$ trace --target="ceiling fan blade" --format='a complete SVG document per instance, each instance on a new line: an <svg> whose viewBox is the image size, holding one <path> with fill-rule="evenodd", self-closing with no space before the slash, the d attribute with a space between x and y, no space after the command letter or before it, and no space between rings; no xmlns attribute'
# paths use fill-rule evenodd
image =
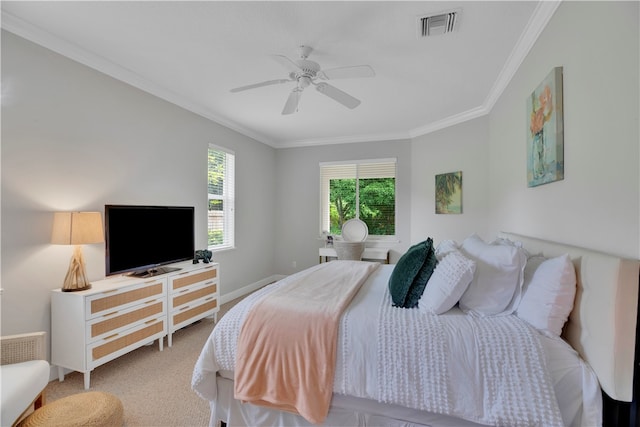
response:
<svg viewBox="0 0 640 427"><path fill-rule="evenodd" d="M353 78L359 78L374 77L375 73L372 67L368 65L362 65L358 66L351 66L341 67L324 70L317 74L322 78L328 80L338 79Z"/></svg>
<svg viewBox="0 0 640 427"><path fill-rule="evenodd" d="M294 62L287 57L282 55L271 55L271 56L275 61L279 63L286 69L291 72L296 73L301 71L301 68Z"/></svg>
<svg viewBox="0 0 640 427"><path fill-rule="evenodd" d="M357 107L361 102L361 101L329 84L325 83L320 83L316 85L316 90L340 103L348 108L353 109Z"/></svg>
<svg viewBox="0 0 640 427"><path fill-rule="evenodd" d="M297 109L300 98L302 94L302 90L296 87L291 92L282 111L282 115L286 115L294 113Z"/></svg>
<svg viewBox="0 0 640 427"><path fill-rule="evenodd" d="M233 93L260 87L272 85L285 83L293 81L292 79L277 79L275 80L271 80L258 83L239 87L230 90L230 92L234 92Z"/></svg>

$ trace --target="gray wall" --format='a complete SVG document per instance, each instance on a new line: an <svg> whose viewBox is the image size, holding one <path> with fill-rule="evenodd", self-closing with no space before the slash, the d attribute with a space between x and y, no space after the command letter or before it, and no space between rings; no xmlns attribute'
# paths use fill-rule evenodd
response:
<svg viewBox="0 0 640 427"><path fill-rule="evenodd" d="M2 37L2 262L1 267L2 305L1 321L3 334L42 330L49 331L49 311L50 290L61 287L73 248L49 244L54 210L82 210L103 211L105 203L187 205L196 207L196 248L206 248L207 172L207 147L210 142L234 151L236 155L236 249L215 253L214 259L221 263L221 293L226 294L274 275L274 242L275 203L274 196L276 154L274 149L150 95L4 31ZM83 246L89 280L104 278L104 243Z"/></svg>
<svg viewBox="0 0 640 427"><path fill-rule="evenodd" d="M636 258L640 256L640 203L639 64L639 2L563 2L560 6L490 114L490 151L489 186L491 207L489 233L503 229L588 247ZM565 180L527 189L525 138L527 128L526 99L543 78L556 66L562 66L564 73L564 112Z"/></svg>
<svg viewBox="0 0 640 427"><path fill-rule="evenodd" d="M426 236L431 236L436 244L445 239L452 239L460 242L466 237L475 232L485 234L487 228L489 208L488 204L489 190L487 183L490 162L489 143L489 122L486 116L465 123L413 139L412 154L411 235L414 242ZM463 201L462 214L435 214L435 174L462 171L463 188L462 195Z"/></svg>

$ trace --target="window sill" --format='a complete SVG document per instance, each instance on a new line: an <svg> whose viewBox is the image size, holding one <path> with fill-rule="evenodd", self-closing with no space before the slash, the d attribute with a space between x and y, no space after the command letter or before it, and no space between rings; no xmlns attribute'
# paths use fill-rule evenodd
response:
<svg viewBox="0 0 640 427"><path fill-rule="evenodd" d="M215 253L216 252L222 252L235 249L235 246L233 245L229 245L231 246L217 246L213 247L209 246L207 249Z"/></svg>

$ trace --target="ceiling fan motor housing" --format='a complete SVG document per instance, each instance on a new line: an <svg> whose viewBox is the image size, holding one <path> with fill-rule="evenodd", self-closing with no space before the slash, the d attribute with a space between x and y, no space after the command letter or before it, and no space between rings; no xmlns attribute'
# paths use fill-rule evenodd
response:
<svg viewBox="0 0 640 427"><path fill-rule="evenodd" d="M318 63L310 60L302 59L295 62L302 71L301 75L306 75L310 77L315 77L317 73L321 69Z"/></svg>
<svg viewBox="0 0 640 427"><path fill-rule="evenodd" d="M291 73L294 75L292 77L297 80L299 89L303 89L307 87L313 83L313 80L317 77L317 73L321 70L320 65L316 62L304 59L301 59L296 61L297 66L299 67L301 71L297 73Z"/></svg>

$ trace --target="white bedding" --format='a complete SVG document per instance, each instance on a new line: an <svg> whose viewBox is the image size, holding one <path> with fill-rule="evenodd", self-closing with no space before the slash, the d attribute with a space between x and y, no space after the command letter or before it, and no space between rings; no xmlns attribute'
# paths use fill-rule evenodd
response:
<svg viewBox="0 0 640 427"><path fill-rule="evenodd" d="M396 345L413 344L426 348L426 344L417 340L416 336L427 337L411 329L425 320L416 316L427 316L414 309L391 308L386 285L394 265L384 265L373 273L356 296L342 319L339 339L332 408L326 424L346 421L348 416L352 425L382 425L375 414L413 422L419 425L435 425L462 419L484 424L513 425L598 425L601 421L600 391L594 374L561 339L544 337L513 316L504 316L501 327L525 332L526 351L508 352L512 344L492 345L519 363L527 362L530 370L514 376L510 367L508 376L490 374L490 370L506 365L492 363L494 351L482 362L474 355L485 344L487 337L480 340L470 332L477 321L455 309L442 316L435 318L435 322L448 322L447 331L440 341L446 350L431 353L439 357L442 373L435 382L428 375L437 375L438 370L425 370L422 358L428 351L410 350L402 360L381 350L396 340ZM225 394L234 389L228 380L215 381L218 375L233 378L237 334L245 316L252 304L279 285L275 283L247 297L222 318L205 345L194 370L193 389L212 404L212 425L219 416L227 420L234 415L233 425L250 425L254 423L278 425L309 425L297 416L246 405L239 406ZM376 335L379 320L388 325L390 320L401 322L386 334ZM392 386L408 387L414 387L414 391L404 392ZM533 356L538 349L542 351L542 360ZM485 373L477 373L484 363ZM492 396L491 389L503 395ZM447 337L459 337L450 341ZM400 376L405 371L409 376Z"/></svg>

